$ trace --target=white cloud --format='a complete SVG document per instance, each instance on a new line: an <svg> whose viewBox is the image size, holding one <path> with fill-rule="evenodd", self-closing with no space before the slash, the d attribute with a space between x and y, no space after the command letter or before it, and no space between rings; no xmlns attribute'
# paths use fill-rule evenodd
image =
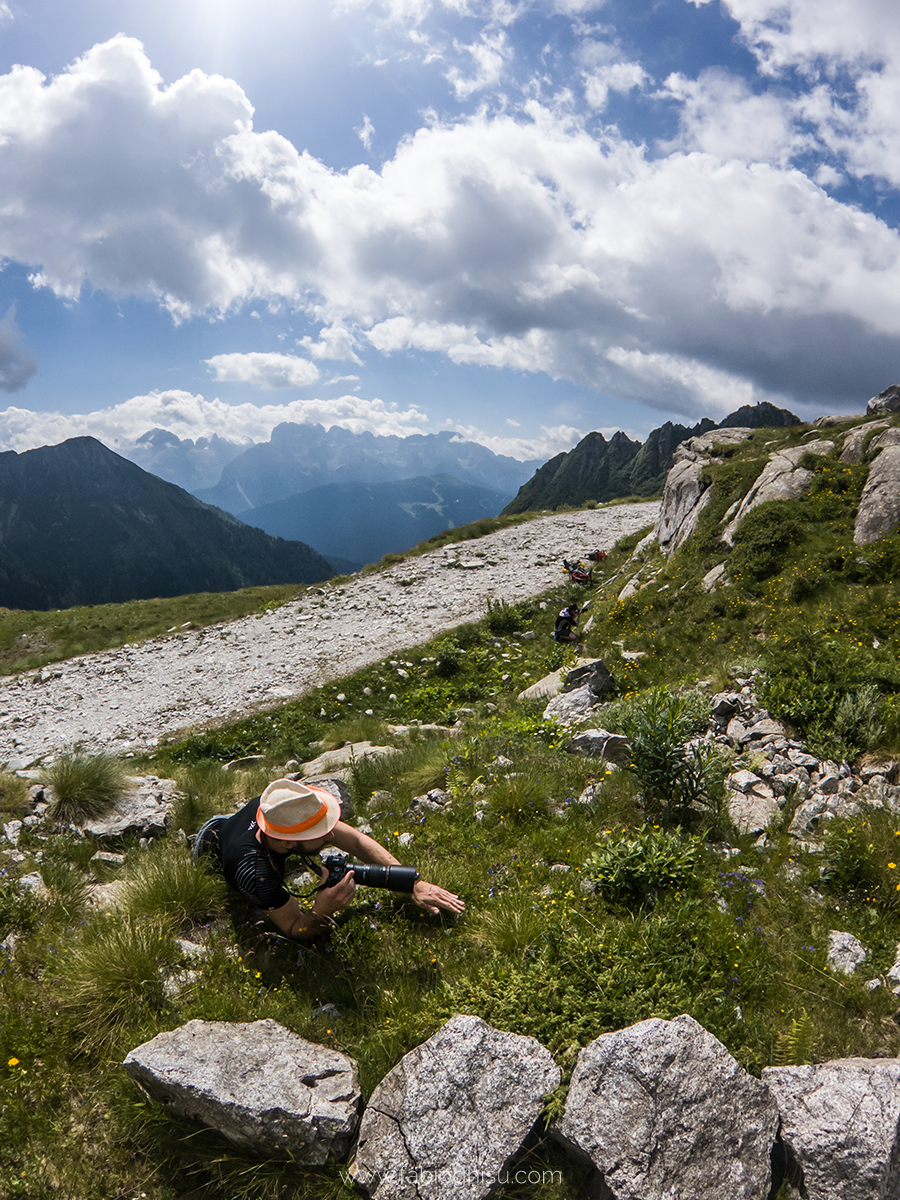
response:
<svg viewBox="0 0 900 1200"><path fill-rule="evenodd" d="M664 93L681 102L681 136L676 145L689 150L699 150L724 161L736 159L746 162L763 162L787 165L796 153L813 148L810 136L801 132L796 126L797 106L792 99L780 94L767 93L755 94L744 80L717 70L704 71L696 81L675 73L666 80Z"/></svg>
<svg viewBox="0 0 900 1200"><path fill-rule="evenodd" d="M509 456L522 461L533 459L548 459L559 453L570 449L585 436L585 431L562 425L553 427L541 426L541 435L536 438L518 438L489 435L475 426L456 424L451 426L462 440L472 441L482 444L496 454ZM610 429L602 431L610 435L616 430Z"/></svg>
<svg viewBox="0 0 900 1200"><path fill-rule="evenodd" d="M93 436L118 452L124 452L147 431L154 428L166 429L183 439L220 437L239 444L267 440L275 426L283 422L336 425L356 433L393 434L400 436L420 432L429 419L412 405L403 411L378 399L366 400L352 395L331 399L296 400L285 404L255 405L247 403L231 405L178 389L135 397L109 408L83 414L39 412L13 407L0 411L0 450L14 450L18 452L80 436Z"/></svg>
<svg viewBox="0 0 900 1200"><path fill-rule="evenodd" d="M362 363L354 351L356 340L354 336L344 325L337 323L321 330L317 341L306 335L296 343L315 359L326 359L340 361L350 360L356 363Z"/></svg>
<svg viewBox="0 0 900 1200"><path fill-rule="evenodd" d="M363 164L336 172L273 132L254 132L250 103L234 82L195 71L165 88L136 42L121 36L90 51L67 72L49 81L21 66L0 79L0 254L31 266L36 280L72 298L83 285L159 300L179 319L254 302L302 307L325 327L318 339L299 342L312 359L354 359L354 346L368 343L385 354L408 348L441 353L455 362L535 371L690 414L718 401L720 376L746 381L759 396L818 395L824 404L865 375L861 390L871 395L870 376L895 369L900 333L900 236L880 219L834 199L784 159L804 142L790 125L797 113L720 77L669 83L685 114L681 144L655 157L607 130L596 137L574 116L530 100L523 111L479 112L450 124L434 120L404 140L379 172ZM236 355L209 360L227 375L267 386L303 386L315 378L315 364L289 355ZM849 140L823 96L813 89L796 104L804 122ZM664 402L646 369L646 355L705 368L670 375ZM581 61L585 71L614 66L615 47L604 46ZM749 161L740 146L755 137Z"/></svg>
<svg viewBox="0 0 900 1200"><path fill-rule="evenodd" d="M0 22L8 20L10 21L14 20L12 12L4 0L0 0Z"/></svg>
<svg viewBox="0 0 900 1200"><path fill-rule="evenodd" d="M616 62L600 66L584 74L585 97L591 108L600 111L606 107L610 90L624 95L632 90L643 86L648 82L649 78L643 68L637 62Z"/></svg>
<svg viewBox="0 0 900 1200"><path fill-rule="evenodd" d="M364 113L364 124L360 129L354 130L367 151L371 150L372 139L375 131L375 128L368 115Z"/></svg>
<svg viewBox="0 0 900 1200"><path fill-rule="evenodd" d="M445 76L454 88L457 99L466 99L475 92L497 85L501 79L505 65L512 56L512 51L504 30L484 31L479 40L466 46L456 46L457 51L464 50L471 57L473 70L468 74L455 67L449 69Z"/></svg>
<svg viewBox="0 0 900 1200"><path fill-rule="evenodd" d="M295 356L271 352L252 352L248 353L229 353L217 355L205 361L214 372L217 382L242 382L267 390L308 386L319 378L319 370L313 363Z"/></svg>
<svg viewBox="0 0 900 1200"><path fill-rule="evenodd" d="M37 360L33 355L23 348L21 335L15 321L15 308L13 304L0 321L0 391L13 392L23 389L37 370Z"/></svg>

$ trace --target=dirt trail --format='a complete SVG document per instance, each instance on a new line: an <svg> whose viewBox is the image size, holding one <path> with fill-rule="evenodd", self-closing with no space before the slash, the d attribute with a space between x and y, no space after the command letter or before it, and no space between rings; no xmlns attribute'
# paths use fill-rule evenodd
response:
<svg viewBox="0 0 900 1200"><path fill-rule="evenodd" d="M75 746L86 751L136 752L153 748L162 736L207 725L292 698L437 635L441 631L482 616L489 596L513 601L539 594L561 580L560 558L584 555L589 549L610 547L617 539L655 521L659 504L643 503L545 517L399 563L380 573L354 577L322 606L320 597L309 594L272 612L80 657L0 681L0 760L17 769Z"/></svg>

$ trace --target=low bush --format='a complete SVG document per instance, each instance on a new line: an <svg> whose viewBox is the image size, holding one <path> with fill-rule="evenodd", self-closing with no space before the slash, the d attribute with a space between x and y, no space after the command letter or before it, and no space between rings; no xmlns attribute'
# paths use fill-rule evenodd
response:
<svg viewBox="0 0 900 1200"><path fill-rule="evenodd" d="M139 1026L152 1014L158 1012L166 1005L162 970L177 963L179 955L169 924L165 921L133 920L120 917L102 919L85 941L73 947L60 965L62 982L58 999L59 1007L70 1021L75 1039L86 1049L114 1048L126 1029Z"/></svg>
<svg viewBox="0 0 900 1200"><path fill-rule="evenodd" d="M193 861L187 845L168 843L153 849L151 853L137 857L129 867L123 895L123 906L134 923L149 919L159 924L166 923L174 930L188 922L199 922L223 907L226 897L226 886L223 879L203 861Z"/></svg>
<svg viewBox="0 0 900 1200"><path fill-rule="evenodd" d="M592 881L606 901L631 907L654 903L662 892L695 887L706 854L702 840L696 837L685 837L659 828L645 828L641 830L628 830L607 836L588 857L584 868L585 876Z"/></svg>
<svg viewBox="0 0 900 1200"><path fill-rule="evenodd" d="M50 818L60 822L84 820L99 816L108 811L122 794L126 784L126 771L120 760L110 754L87 755L75 753L66 753L58 757L52 764L41 771L40 780L43 785L52 787L56 797L49 811Z"/></svg>

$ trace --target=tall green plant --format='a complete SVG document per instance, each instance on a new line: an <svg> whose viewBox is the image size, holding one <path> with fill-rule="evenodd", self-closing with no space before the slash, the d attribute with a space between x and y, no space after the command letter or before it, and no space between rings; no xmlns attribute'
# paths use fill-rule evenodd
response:
<svg viewBox="0 0 900 1200"><path fill-rule="evenodd" d="M52 819L62 821L83 820L102 815L112 807L125 788L127 777L124 765L114 756L106 753L93 756L76 753L64 753L41 772L40 781L44 786L51 786L56 795L48 814Z"/></svg>
<svg viewBox="0 0 900 1200"><path fill-rule="evenodd" d="M685 743L706 724L708 717L708 701L697 693L675 693L663 688L655 688L644 694L629 698L618 706L618 723L631 744L629 768L638 777L647 806L665 820L680 824L692 807L700 806L718 811L716 789L721 780L718 757L714 748L701 746L686 747Z"/></svg>

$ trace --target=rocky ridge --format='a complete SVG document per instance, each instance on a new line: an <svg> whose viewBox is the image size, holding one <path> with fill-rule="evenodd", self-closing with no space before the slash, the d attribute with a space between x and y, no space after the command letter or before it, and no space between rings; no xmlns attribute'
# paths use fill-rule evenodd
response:
<svg viewBox="0 0 900 1200"><path fill-rule="evenodd" d="M160 738L278 704L369 665L402 648L426 641L457 624L480 618L489 596L513 601L536 595L558 581L561 556L584 553L585 547L606 546L656 520L659 504L648 503L548 516L468 542L447 546L375 573L352 578L345 586L300 598L274 611L198 630L174 631L170 636L78 658L0 680L0 761L15 770L77 746L88 752L138 753L156 747Z"/></svg>

